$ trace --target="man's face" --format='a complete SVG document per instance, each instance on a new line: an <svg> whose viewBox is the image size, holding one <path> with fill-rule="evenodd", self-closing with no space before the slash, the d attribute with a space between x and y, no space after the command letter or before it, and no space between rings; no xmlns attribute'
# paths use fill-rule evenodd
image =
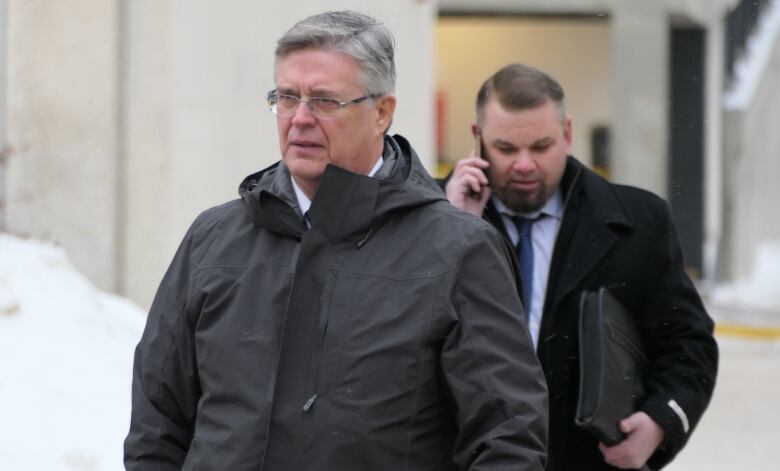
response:
<svg viewBox="0 0 780 471"><path fill-rule="evenodd" d="M517 212L528 213L540 210L558 187L565 168L566 159L571 150L571 122L568 117L562 120L557 106L551 101L535 108L517 111L506 110L495 100L490 100L486 105L484 111L484 122L481 130L486 159L491 163L486 172L494 192L507 207Z"/></svg>
<svg viewBox="0 0 780 471"><path fill-rule="evenodd" d="M277 116L277 120L281 153L286 164L299 186L311 197L315 193L325 168L329 163L359 174L367 174L381 155L383 143L383 133L390 123L395 105L395 97L384 96L374 100L370 99L342 108L336 116L331 118L316 118L307 106L300 103L293 116ZM315 97L333 98L341 102L348 102L367 94L358 82L360 68L355 59L343 53L313 49L304 49L289 53L277 61L276 85L278 93L293 95L306 100Z"/></svg>

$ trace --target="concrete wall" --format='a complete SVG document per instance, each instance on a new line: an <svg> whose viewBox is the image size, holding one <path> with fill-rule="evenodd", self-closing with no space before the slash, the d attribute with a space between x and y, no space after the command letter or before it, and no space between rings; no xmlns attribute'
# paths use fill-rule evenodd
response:
<svg viewBox="0 0 780 471"><path fill-rule="evenodd" d="M437 26L437 84L446 97L445 134L444 156L452 163L467 155L474 145L469 126L475 118L475 98L478 89L489 75L510 62L522 62L538 67L554 76L562 84L567 95L566 100L567 112L573 117L573 130L574 154L587 164L591 163L590 134L594 125L611 125L611 79L610 29L608 21L597 18L586 20L555 18L543 20L519 17L500 18L490 17L442 17Z"/></svg>
<svg viewBox="0 0 780 471"><path fill-rule="evenodd" d="M0 0L5 8L6 58L0 53L0 71L6 81L5 106L0 99L0 133L5 129L7 142L0 171L0 221L12 233L54 240L65 246L78 268L104 289L115 290L147 305L185 229L200 210L234 197L240 178L278 159L275 123L264 104L264 94L273 87L272 54L276 38L297 20L325 8L318 0L294 0L283 4L245 0L214 2L210 0ZM597 57L612 63L609 76L575 78L577 71L605 71L604 62L591 69L551 53L549 48L528 49L519 60L531 57L542 67L552 68L570 91L570 108L575 114L575 132L586 132L579 107L612 124L615 178L665 194L666 86L666 40L671 16L682 16L702 24L708 30L707 242L739 273L747 273L754 245L777 234L774 219L754 216L759 199L743 189L747 185L776 192L766 179L776 174L776 135L768 126L777 121L771 80L750 109L720 118L722 38L722 15L736 0L699 0L648 2L600 1L455 0L394 2L330 1L326 8L354 8L383 18L396 33L399 105L393 130L409 136L429 168L434 169L433 103L437 11L462 11L604 15L609 25L609 43ZM478 80L470 76L469 63L454 66L473 83L468 86L465 114L469 114ZM447 153L458 154L470 147L467 128L449 130L450 135L466 136ZM727 138L724 159L732 167L720 169L720 126L736 135ZM609 93L601 96L601 86L592 95L582 90L591 81L609 82ZM727 179L729 193L722 200L733 212L721 211L721 182ZM597 33L590 37L599 45L605 40L603 24ZM720 227L729 227L730 237L719 244ZM496 66L480 63L480 79ZM587 138L576 134L580 156ZM574 94L591 101L576 105ZM463 41L463 49L480 41Z"/></svg>
<svg viewBox="0 0 780 471"><path fill-rule="evenodd" d="M7 5L8 52L7 57L7 139L11 149L6 154L7 229L13 233L53 240L63 245L78 268L104 289L114 290L117 286L115 269L117 200L116 195L117 170L115 156L117 148L117 14L115 1L73 0L66 2L19 0L8 0Z"/></svg>

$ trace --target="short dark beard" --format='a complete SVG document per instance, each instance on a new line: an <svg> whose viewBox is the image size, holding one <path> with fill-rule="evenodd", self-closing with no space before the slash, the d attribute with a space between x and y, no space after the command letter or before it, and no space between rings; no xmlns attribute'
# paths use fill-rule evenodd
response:
<svg viewBox="0 0 780 471"><path fill-rule="evenodd" d="M495 190L498 197L507 208L515 212L525 214L537 212L545 205L549 197L545 183L542 181L539 191L532 194L529 194L512 189L507 186Z"/></svg>

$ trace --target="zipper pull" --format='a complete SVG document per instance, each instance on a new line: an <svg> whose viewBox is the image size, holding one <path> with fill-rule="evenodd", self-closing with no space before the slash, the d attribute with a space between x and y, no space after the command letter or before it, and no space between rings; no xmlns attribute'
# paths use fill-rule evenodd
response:
<svg viewBox="0 0 780 471"><path fill-rule="evenodd" d="M314 394L312 397L307 400L303 406L302 410L305 412L309 411L313 405L318 395Z"/></svg>

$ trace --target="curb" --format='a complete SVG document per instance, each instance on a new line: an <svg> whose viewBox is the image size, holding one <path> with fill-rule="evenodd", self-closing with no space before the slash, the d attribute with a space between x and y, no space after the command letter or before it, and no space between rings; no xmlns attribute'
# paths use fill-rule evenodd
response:
<svg viewBox="0 0 780 471"><path fill-rule="evenodd" d="M763 327L724 323L718 323L715 327L715 334L730 337L758 340L780 340L780 327Z"/></svg>

